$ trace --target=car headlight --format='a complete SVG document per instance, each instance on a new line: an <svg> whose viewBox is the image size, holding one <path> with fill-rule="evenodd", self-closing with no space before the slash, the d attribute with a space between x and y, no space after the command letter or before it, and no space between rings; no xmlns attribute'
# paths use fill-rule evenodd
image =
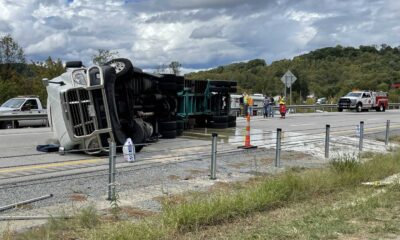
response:
<svg viewBox="0 0 400 240"><path fill-rule="evenodd" d="M73 81L74 85L76 85L87 86L86 75L85 71L81 70L77 70L79 71L74 71L72 74Z"/></svg>

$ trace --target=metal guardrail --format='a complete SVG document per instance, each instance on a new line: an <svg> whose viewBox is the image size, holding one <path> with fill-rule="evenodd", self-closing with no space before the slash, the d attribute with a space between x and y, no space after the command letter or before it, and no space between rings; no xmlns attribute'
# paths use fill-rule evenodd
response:
<svg viewBox="0 0 400 240"><path fill-rule="evenodd" d="M296 113L302 110L305 110L305 112L310 112L310 110L313 112L317 112L317 110L321 110L323 111L328 110L331 112L336 112L339 105L335 104L314 104L312 105L287 105L287 110L291 113ZM244 109L238 108L232 108L231 110L231 114L235 114L235 115L239 116L243 110ZM400 109L400 103L389 103L388 108L389 109ZM253 111L255 111L257 116L258 115L262 115L263 113L263 107L253 107ZM275 111L279 110L279 106L275 106L274 109Z"/></svg>
<svg viewBox="0 0 400 240"><path fill-rule="evenodd" d="M33 114L22 113L14 114L16 113L12 114L0 114L0 121L9 121L28 120L48 120L47 113L31 113Z"/></svg>

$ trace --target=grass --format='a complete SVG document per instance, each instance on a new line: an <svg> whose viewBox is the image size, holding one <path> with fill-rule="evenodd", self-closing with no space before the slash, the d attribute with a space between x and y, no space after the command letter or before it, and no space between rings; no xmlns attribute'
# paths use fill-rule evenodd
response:
<svg viewBox="0 0 400 240"><path fill-rule="evenodd" d="M250 238L273 239L324 239L341 238L345 235L355 235L359 232L368 235L371 231L375 231L374 236L388 232L399 234L398 219L390 215L392 208L397 207L392 203L398 203L400 191L398 186L390 188L379 196L369 197L373 193L370 188L362 188L360 182L378 180L390 175L400 172L400 152L386 155L380 154L372 156L370 160L362 162L350 156L346 156L333 160L328 168L324 169L301 170L297 169L288 171L277 176L269 177L260 177L243 184L234 184L234 188L225 188L211 193L191 195L185 199L175 202L166 201L162 213L137 222L129 222L125 221L100 223L89 219L97 216L91 211L86 211L71 223L58 226L51 222L42 229L41 238L33 237L21 239L53 239L55 233L67 233L79 224L78 230L72 230L74 236L79 236L84 239L171 239L188 237L201 239L210 229L213 234L219 235L223 238L243 239ZM271 222L262 217L284 209L295 209L292 220L286 216L278 218L275 222ZM382 208L388 217L396 220L380 222L373 218ZM250 219L251 225L261 225L257 228L250 227L249 223L234 225L235 221L241 222ZM360 223L374 222L372 229L366 229ZM234 228L223 228L233 224ZM367 199L358 203L359 199ZM255 216L260 216L256 219L251 219ZM384 201L379 200L384 196ZM343 198L351 203L346 203Z"/></svg>
<svg viewBox="0 0 400 240"><path fill-rule="evenodd" d="M76 213L74 218L70 219L65 218L62 216L68 216L64 213L60 214L61 218L50 218L47 224L43 226L34 228L32 230L19 234L14 237L9 239L33 240L38 239L76 239L82 234L83 230L94 229L100 222L99 216L94 206L89 206L80 210Z"/></svg>

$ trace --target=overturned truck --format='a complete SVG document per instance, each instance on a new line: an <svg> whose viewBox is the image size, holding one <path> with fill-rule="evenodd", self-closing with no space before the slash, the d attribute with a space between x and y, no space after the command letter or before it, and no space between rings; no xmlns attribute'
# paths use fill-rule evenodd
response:
<svg viewBox="0 0 400 240"><path fill-rule="evenodd" d="M136 146L136 151L140 151L146 143L155 141L159 138L174 138L182 134L185 129L196 127L206 127L223 128L236 126L236 116L229 116L230 108L230 93L236 93L236 81L187 80L183 77L170 74L153 74L144 72L140 69L133 66L129 59L119 58L111 61L102 66L84 67L80 61L66 62L66 72L53 79L42 79L48 93L48 101L47 105L50 125L62 149L67 150L78 149L90 154L99 154L107 151L110 140L116 142L117 146L121 146L127 138L131 138Z"/></svg>

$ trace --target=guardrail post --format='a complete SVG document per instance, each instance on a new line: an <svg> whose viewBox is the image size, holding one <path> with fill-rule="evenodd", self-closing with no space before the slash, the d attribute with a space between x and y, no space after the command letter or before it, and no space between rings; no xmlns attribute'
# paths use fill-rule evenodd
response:
<svg viewBox="0 0 400 240"><path fill-rule="evenodd" d="M363 148L363 144L364 132L364 121L361 121L360 124L360 128L359 143L359 151L361 152Z"/></svg>
<svg viewBox="0 0 400 240"><path fill-rule="evenodd" d="M216 162L217 144L217 140L218 134L216 133L212 133L212 145L211 156L210 177L211 180L215 180L216 178Z"/></svg>
<svg viewBox="0 0 400 240"><path fill-rule="evenodd" d="M387 146L389 142L389 136L390 124L390 120L387 120L386 125L385 141L385 143L386 147Z"/></svg>
<svg viewBox="0 0 400 240"><path fill-rule="evenodd" d="M116 170L115 172L116 164L116 146L114 142L110 141L109 144L109 175L108 192L108 196L107 200L113 200L115 197L115 178Z"/></svg>
<svg viewBox="0 0 400 240"><path fill-rule="evenodd" d="M274 164L275 167L280 167L280 162L281 146L281 134L282 130L281 128L277 128L276 141L276 154Z"/></svg>
<svg viewBox="0 0 400 240"><path fill-rule="evenodd" d="M329 156L329 150L330 144L329 146L330 140L330 126L328 123L326 126L325 146L325 158L327 158L328 160Z"/></svg>

